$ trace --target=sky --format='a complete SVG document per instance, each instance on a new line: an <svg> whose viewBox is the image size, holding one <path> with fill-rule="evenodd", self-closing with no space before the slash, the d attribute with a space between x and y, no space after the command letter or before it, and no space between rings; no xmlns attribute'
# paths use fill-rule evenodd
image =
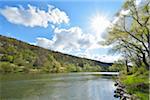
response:
<svg viewBox="0 0 150 100"><path fill-rule="evenodd" d="M107 28L111 23L114 19L115 15L121 8L125 0L20 0L22 1L16 0L0 0L0 35L2 35L15 38L22 41L48 49L72 55L98 60L104 62L112 62L116 60L121 56L117 55L110 55L109 52L112 46L104 46L100 44L104 39L104 38L107 33Z"/></svg>

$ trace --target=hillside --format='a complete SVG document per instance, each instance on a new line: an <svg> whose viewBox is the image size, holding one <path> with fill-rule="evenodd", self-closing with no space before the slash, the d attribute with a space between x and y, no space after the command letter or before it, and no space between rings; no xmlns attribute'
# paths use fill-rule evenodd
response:
<svg viewBox="0 0 150 100"><path fill-rule="evenodd" d="M109 66L113 65L111 64L113 63L106 63L93 60L84 58L82 58L62 53L49 50L36 46L34 46L24 42L11 38L3 36L0 35L0 72L38 72L36 71L43 72L71 72L90 71L108 71Z"/></svg>

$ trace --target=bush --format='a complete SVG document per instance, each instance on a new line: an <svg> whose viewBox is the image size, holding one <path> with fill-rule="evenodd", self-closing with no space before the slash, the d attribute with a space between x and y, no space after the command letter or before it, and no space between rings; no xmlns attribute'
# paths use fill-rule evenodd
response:
<svg viewBox="0 0 150 100"><path fill-rule="evenodd" d="M13 56L5 54L1 57L1 61L11 62L12 64L13 60Z"/></svg>
<svg viewBox="0 0 150 100"><path fill-rule="evenodd" d="M115 71L116 72L117 71L118 72L124 69L124 65L120 64L116 64L114 63L113 65L109 67L109 71Z"/></svg>
<svg viewBox="0 0 150 100"><path fill-rule="evenodd" d="M76 72L77 70L76 66L73 64L67 64L66 66L67 72Z"/></svg>
<svg viewBox="0 0 150 100"><path fill-rule="evenodd" d="M133 74L134 74L138 71L138 67L134 66L132 66L130 73Z"/></svg>
<svg viewBox="0 0 150 100"><path fill-rule="evenodd" d="M16 67L15 66L15 65L8 62L1 62L0 65L0 72L5 73L9 73L14 71Z"/></svg>
<svg viewBox="0 0 150 100"><path fill-rule="evenodd" d="M147 72L146 68L142 67L138 68L138 69L136 73L136 75L141 75L146 73Z"/></svg>
<svg viewBox="0 0 150 100"><path fill-rule="evenodd" d="M77 66L76 69L77 72L82 72L83 71L81 67Z"/></svg>

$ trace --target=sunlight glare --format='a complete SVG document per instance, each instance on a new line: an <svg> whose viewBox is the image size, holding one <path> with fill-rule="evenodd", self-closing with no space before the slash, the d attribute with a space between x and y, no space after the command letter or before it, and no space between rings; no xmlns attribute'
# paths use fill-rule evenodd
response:
<svg viewBox="0 0 150 100"><path fill-rule="evenodd" d="M110 24L109 20L104 16L100 15L97 15L91 18L91 27L93 31L97 33L101 33L104 32L104 31Z"/></svg>

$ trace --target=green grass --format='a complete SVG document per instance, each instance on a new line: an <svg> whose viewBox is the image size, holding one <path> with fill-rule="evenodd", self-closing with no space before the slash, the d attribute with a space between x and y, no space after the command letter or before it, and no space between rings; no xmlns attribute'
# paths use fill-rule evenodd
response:
<svg viewBox="0 0 150 100"><path fill-rule="evenodd" d="M128 92L129 93L133 94L141 100L149 100L149 84L150 86L149 81L149 71L146 71L142 73L141 74L138 70L137 72L131 75L121 75L120 79L123 84L125 85Z"/></svg>
<svg viewBox="0 0 150 100"><path fill-rule="evenodd" d="M139 92L135 93L136 96L140 98L140 100L149 100L149 93L146 93Z"/></svg>
<svg viewBox="0 0 150 100"><path fill-rule="evenodd" d="M121 81L126 85L130 85L138 83L148 83L149 79L148 81L148 77L144 76L141 75L137 76L133 74L134 75L130 75L126 76L127 77L123 80Z"/></svg>

